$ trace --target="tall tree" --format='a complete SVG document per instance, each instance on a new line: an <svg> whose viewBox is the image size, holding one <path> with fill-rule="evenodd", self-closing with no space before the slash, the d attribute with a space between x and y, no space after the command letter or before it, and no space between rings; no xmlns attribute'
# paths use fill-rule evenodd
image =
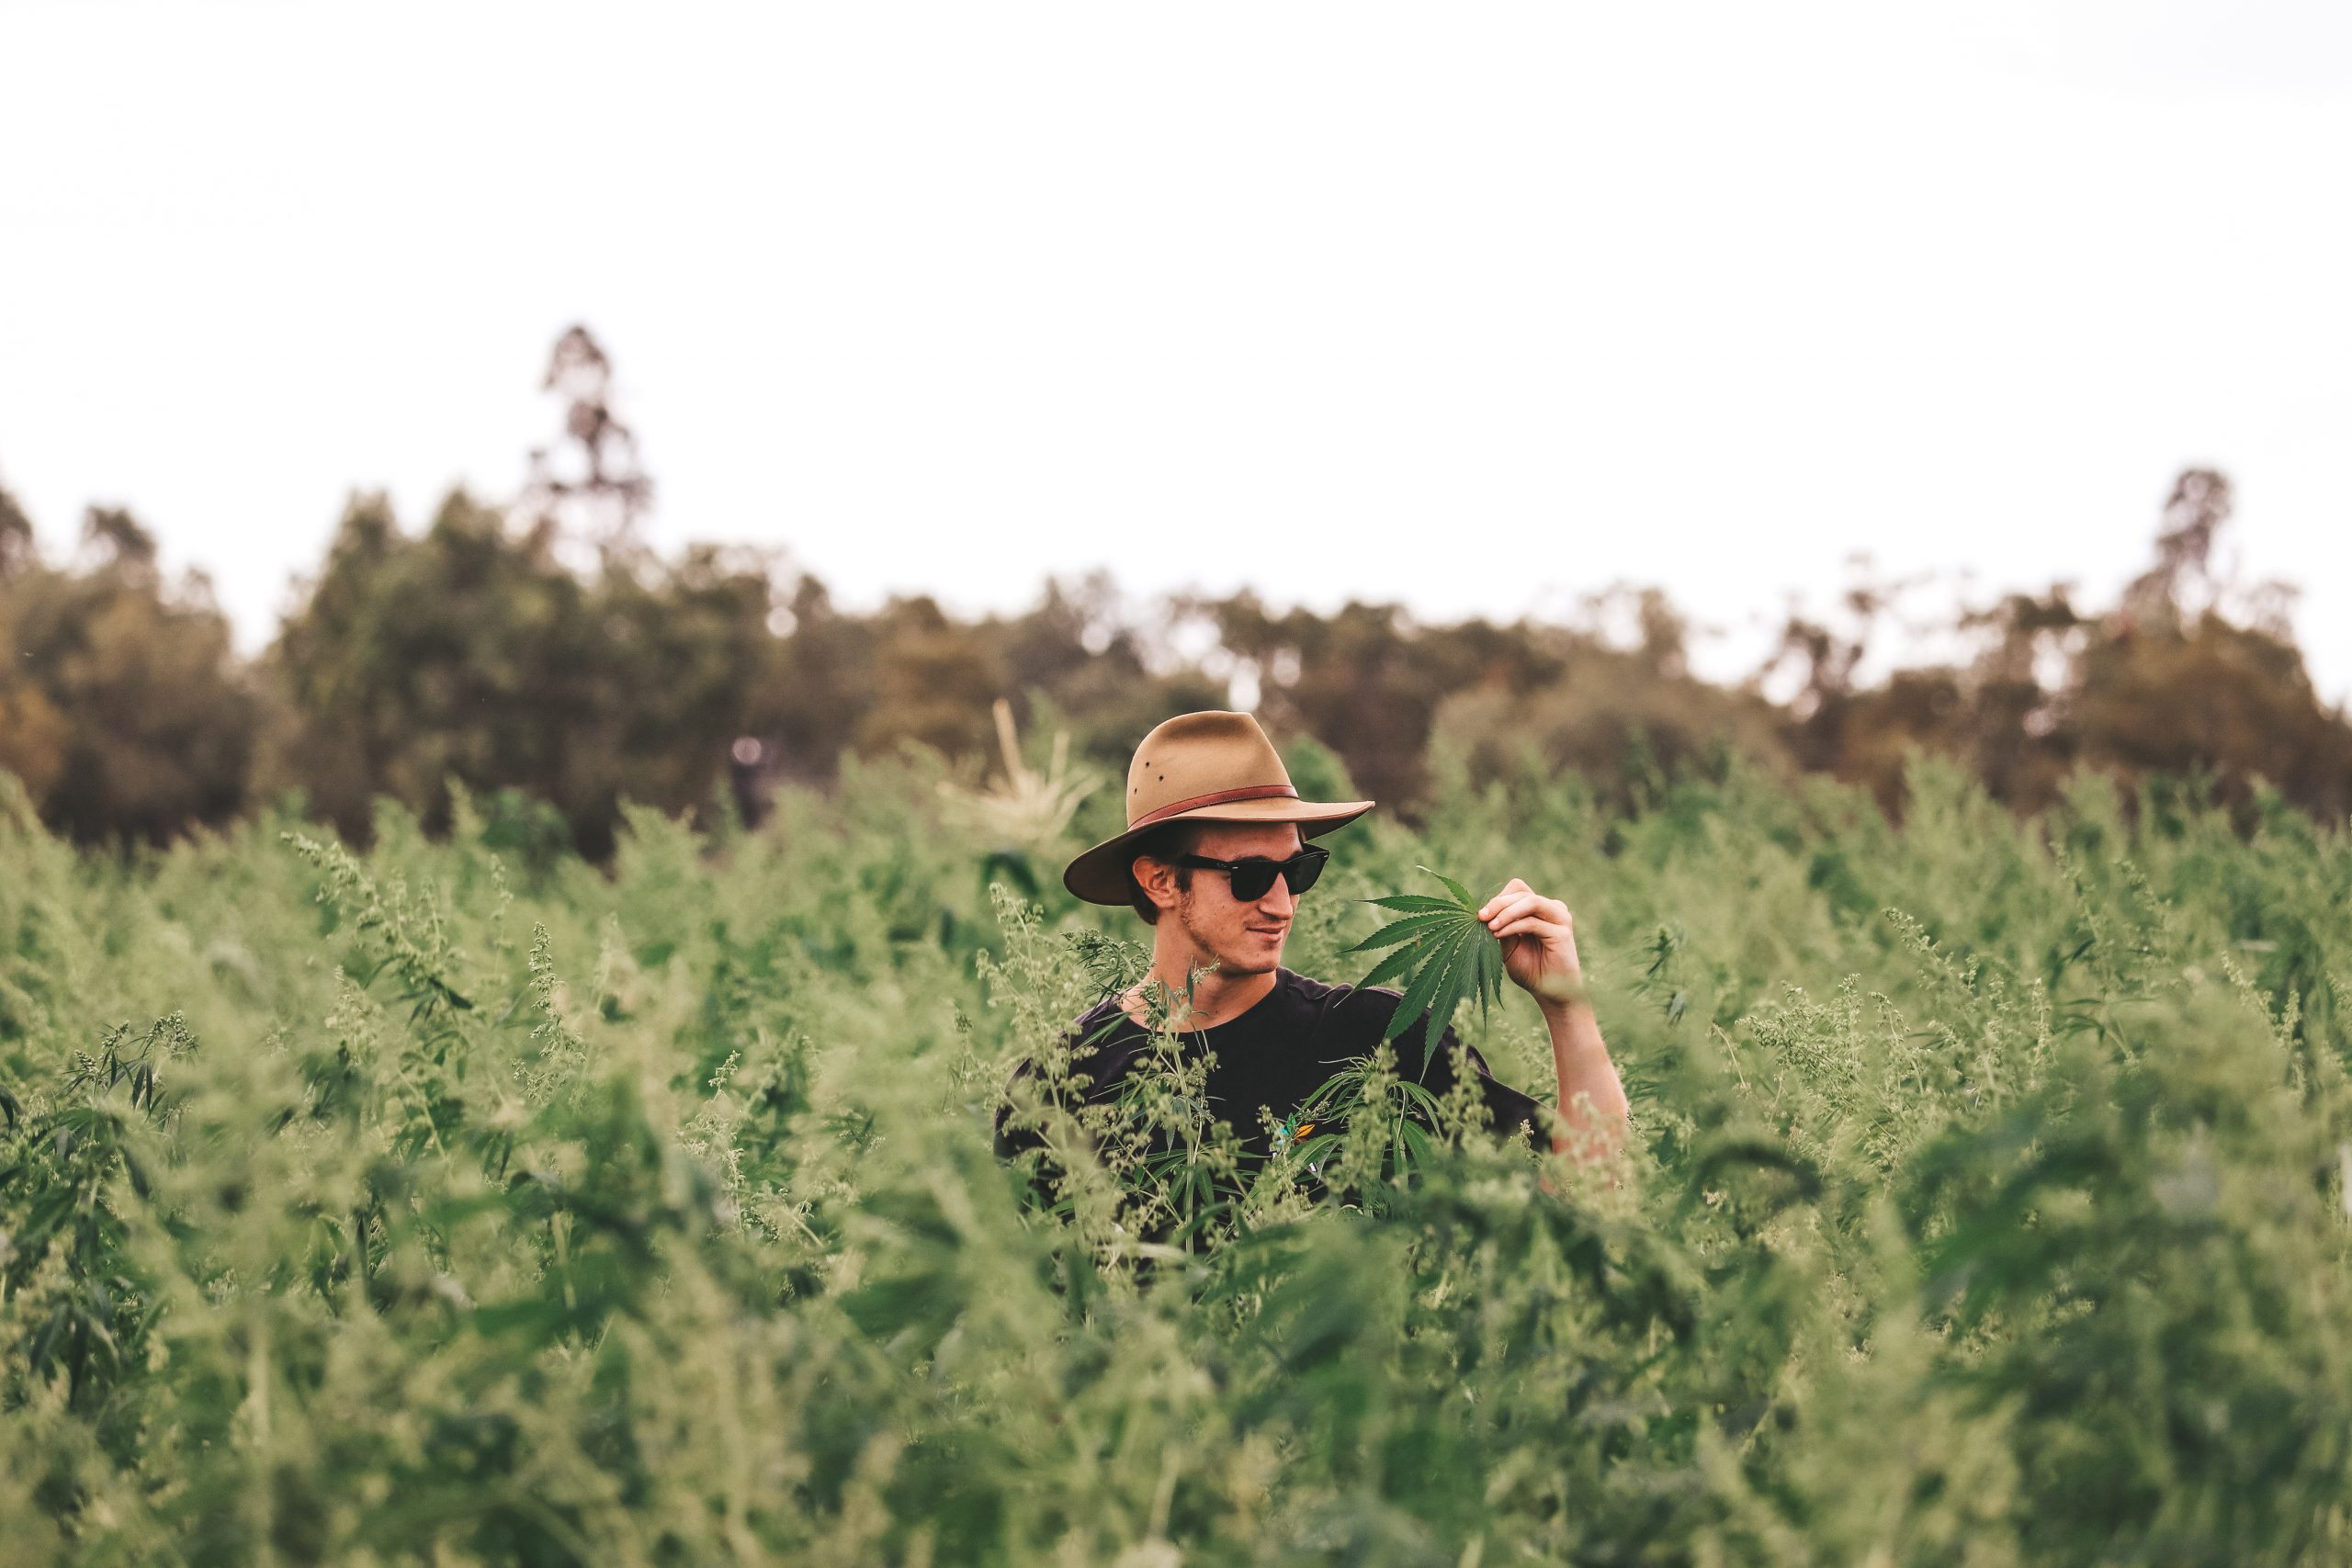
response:
<svg viewBox="0 0 2352 1568"><path fill-rule="evenodd" d="M526 527L546 541L571 536L608 556L630 556L642 547L638 526L652 500L652 482L640 465L635 434L613 408L613 367L606 353L584 325L573 324L558 337L541 387L562 400L563 446L533 449L529 475L518 509Z"/></svg>
<svg viewBox="0 0 2352 1568"><path fill-rule="evenodd" d="M404 535L382 496L355 498L303 604L286 620L269 662L292 712L271 753L270 785L301 788L348 833L365 833L374 796L402 799L436 825L447 812L451 782L484 795L511 790L554 806L583 850L599 855L609 846L623 798L677 811L710 802L732 743L753 722L752 695L774 661L773 583L764 556L703 546L666 562L638 547L631 530L651 486L635 468L633 441L609 404L611 365L584 329L573 328L556 345L547 384L566 398L564 455L557 461L537 454L533 485L514 516L459 492L450 495L420 537ZM567 558L566 543L594 543L594 559Z"/></svg>
<svg viewBox="0 0 2352 1568"><path fill-rule="evenodd" d="M1804 678L1787 730L1801 762L1869 787L1890 807L1900 807L1908 753L1924 749L1954 757L1983 779L1995 796L2025 810L2051 805L2071 773L2087 767L2130 784L2155 776L2206 779L2226 798L2244 802L2261 780L2303 808L2332 818L2352 808L2352 725L2317 698L2283 614L2287 592L2278 584L2244 584L2216 564L2218 545L2233 510L2232 486L2218 471L2191 468L2178 477L2162 513L2148 568L2131 581L2112 613L2083 614L2063 583L1964 614L1956 628L1978 643L1974 658L1957 664L1900 670L1874 687L1854 678L1889 592L1871 584L1856 592L1858 633L1836 634L1816 623L1792 617L1782 644Z"/></svg>

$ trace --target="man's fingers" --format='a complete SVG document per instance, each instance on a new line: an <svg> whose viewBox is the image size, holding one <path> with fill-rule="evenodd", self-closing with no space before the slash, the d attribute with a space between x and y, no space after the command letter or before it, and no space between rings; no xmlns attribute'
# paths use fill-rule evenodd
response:
<svg viewBox="0 0 2352 1568"><path fill-rule="evenodd" d="M1511 897L1500 895L1490 901L1483 918L1491 921L1511 911L1524 908L1532 901L1529 896Z"/></svg>
<svg viewBox="0 0 2352 1568"><path fill-rule="evenodd" d="M1500 905L1513 894L1532 891L1522 879L1514 877L1482 907L1479 912L1482 919L1490 919Z"/></svg>
<svg viewBox="0 0 2352 1568"><path fill-rule="evenodd" d="M1573 928L1573 914L1563 901L1526 893L1512 898L1500 900L1484 918L1492 928L1503 921L1532 914L1562 926Z"/></svg>
<svg viewBox="0 0 2352 1568"><path fill-rule="evenodd" d="M1504 925L1493 932L1499 939L1520 934L1536 934L1546 938L1563 933L1567 929L1560 923L1546 920L1537 916L1530 915Z"/></svg>
<svg viewBox="0 0 2352 1568"><path fill-rule="evenodd" d="M1515 910L1540 907L1550 918L1565 923L1572 923L1573 914L1563 900L1539 896L1521 879L1514 878L1507 886L1486 902L1478 913L1482 919L1491 922L1499 918L1509 918Z"/></svg>
<svg viewBox="0 0 2352 1568"><path fill-rule="evenodd" d="M1499 896L1491 910L1484 917L1491 927L1498 931L1501 922L1532 913L1540 912L1544 900L1530 893L1523 893L1515 897L1506 897Z"/></svg>

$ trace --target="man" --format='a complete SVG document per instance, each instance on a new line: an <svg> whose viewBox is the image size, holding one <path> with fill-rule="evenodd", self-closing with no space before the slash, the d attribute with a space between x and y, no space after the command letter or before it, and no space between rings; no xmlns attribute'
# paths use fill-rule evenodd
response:
<svg viewBox="0 0 2352 1568"><path fill-rule="evenodd" d="M1374 802L1317 803L1300 800L1277 753L1251 715L1214 711L1182 715L1156 727L1138 747L1129 769L1125 830L1080 854L1065 871L1065 886L1090 903L1129 906L1153 928L1152 964L1145 981L1080 1015L1070 1032L1089 1100L1109 1099L1148 1046L1145 989L1155 982L1178 999L1174 1024L1189 1049L1212 1054L1204 1097L1250 1155L1265 1156L1274 1136L1258 1114L1262 1107L1290 1134L1298 1107L1348 1061L1374 1052L1402 998L1396 989L1327 984L1283 967L1280 959L1298 901L1318 875L1328 852L1306 844L1369 811ZM1593 1158L1623 1139L1627 1100L1583 989L1570 910L1514 877L1481 907L1480 917L1501 942L1506 975L1536 999L1551 1038L1559 1091L1559 1122L1537 1100L1492 1078L1482 1057L1445 1030L1433 1060L1424 1061L1426 1017L1397 1038L1397 1070L1442 1095L1465 1069L1475 1075L1496 1128ZM1007 1105L996 1117L998 1152L1009 1156L1038 1142Z"/></svg>

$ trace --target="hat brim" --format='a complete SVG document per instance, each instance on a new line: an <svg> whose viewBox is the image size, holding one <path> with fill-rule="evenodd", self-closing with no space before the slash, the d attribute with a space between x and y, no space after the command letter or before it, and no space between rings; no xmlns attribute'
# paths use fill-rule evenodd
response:
<svg viewBox="0 0 2352 1568"><path fill-rule="evenodd" d="M1132 843L1156 829L1178 821L1296 824L1303 838L1310 839L1333 831L1372 809L1375 803L1370 800L1337 803L1306 802L1286 797L1225 803L1180 813L1110 838L1077 856L1065 870L1063 884L1073 896L1094 904L1124 907L1129 903L1128 869L1133 859Z"/></svg>

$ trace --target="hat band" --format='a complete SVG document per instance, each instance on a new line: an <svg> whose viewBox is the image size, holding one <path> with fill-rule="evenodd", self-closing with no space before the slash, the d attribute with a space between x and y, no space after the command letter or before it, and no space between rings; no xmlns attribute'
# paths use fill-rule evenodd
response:
<svg viewBox="0 0 2352 1568"><path fill-rule="evenodd" d="M1288 784L1239 787L1194 796L1159 807L1130 822L1130 832L1182 812L1208 806L1244 800L1272 798L1298 798L1296 789Z"/></svg>

